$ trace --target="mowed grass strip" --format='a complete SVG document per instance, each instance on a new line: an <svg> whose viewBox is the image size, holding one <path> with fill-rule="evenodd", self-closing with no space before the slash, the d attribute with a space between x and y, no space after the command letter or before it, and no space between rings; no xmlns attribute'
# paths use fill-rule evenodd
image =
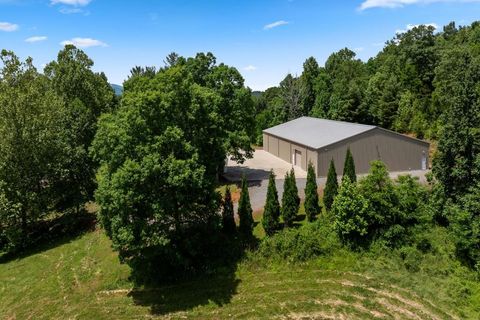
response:
<svg viewBox="0 0 480 320"><path fill-rule="evenodd" d="M61 241L55 246L40 249L26 257L0 264L0 314L2 319L63 319L67 318L90 319L140 319L153 317L166 318L190 318L209 319L242 318L287 319L313 318L398 319L449 319L454 317L448 304L433 303L433 296L427 301L415 292L361 271L351 272L352 261L345 262L341 256L329 260L331 264L327 264L321 259L300 265L282 265L262 266L243 262L234 273L206 277L193 281L157 288L134 288L128 280L129 268L119 263L116 253L111 250L109 241L100 229L72 239Z"/></svg>

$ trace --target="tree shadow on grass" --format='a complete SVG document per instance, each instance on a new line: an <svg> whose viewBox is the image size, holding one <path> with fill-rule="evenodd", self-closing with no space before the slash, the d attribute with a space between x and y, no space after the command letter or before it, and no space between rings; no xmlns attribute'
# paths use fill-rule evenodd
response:
<svg viewBox="0 0 480 320"><path fill-rule="evenodd" d="M237 292L237 287L241 281L236 277L234 268L216 275L211 275L200 277L197 280L180 282L175 285L167 286L156 288L148 288L132 290L129 295L133 300L135 304L149 307L152 315L164 315L176 312L183 312L191 310L197 307L212 304L220 307L229 303L233 297Z"/></svg>
<svg viewBox="0 0 480 320"><path fill-rule="evenodd" d="M177 312L187 312L197 307L209 305L214 305L220 307L230 303L236 293L241 280L237 278L236 272L238 263L244 258L247 251L254 250L259 245L259 241L255 236L247 237L238 234L234 236L227 236L216 245L224 246L225 254L230 256L216 261L209 261L210 265L202 271L198 270L175 279L168 280L160 285L145 285L132 290L129 294L135 304L147 307L149 307L152 315L165 315Z"/></svg>
<svg viewBox="0 0 480 320"><path fill-rule="evenodd" d="M37 254L70 242L86 233L94 230L96 225L96 214L82 209L78 212L74 212L62 214L50 219L42 220L29 226L27 246L23 250L19 250L15 252L0 253L0 264L27 257L31 255Z"/></svg>

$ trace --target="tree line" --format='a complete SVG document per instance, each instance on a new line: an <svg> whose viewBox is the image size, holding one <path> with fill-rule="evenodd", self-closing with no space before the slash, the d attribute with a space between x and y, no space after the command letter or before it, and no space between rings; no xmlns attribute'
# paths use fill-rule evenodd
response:
<svg viewBox="0 0 480 320"><path fill-rule="evenodd" d="M257 125L257 143L261 145L261 134L263 129L303 116L308 116L378 125L385 128L400 132L413 134L421 138L437 139L443 126L443 119L449 109L446 104L451 97L447 91L446 83L464 84L458 73L468 68L472 77L479 54L479 47L480 22L475 22L468 26L457 27L453 21L438 32L431 26L420 25L405 32L396 34L392 39L386 42L382 50L375 56L364 62L357 58L355 52L347 48L342 49L330 55L322 67L313 56L305 60L302 73L298 76L289 74L276 86L268 89L256 99ZM463 56L464 62L458 59L459 55ZM473 63L466 63L468 58Z"/></svg>

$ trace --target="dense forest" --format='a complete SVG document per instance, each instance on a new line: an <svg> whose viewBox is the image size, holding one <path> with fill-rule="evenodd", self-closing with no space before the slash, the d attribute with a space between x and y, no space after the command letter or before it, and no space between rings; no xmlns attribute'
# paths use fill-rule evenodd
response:
<svg viewBox="0 0 480 320"><path fill-rule="evenodd" d="M29 57L24 63L12 52L2 51L0 77L0 253L15 255L39 241L62 221L68 230L76 228L71 219L57 219L81 214L87 201L95 201L99 208L97 217L122 261L131 267L133 280L139 283L154 282L212 270L234 261L245 251L259 247L258 253L311 257L324 239L352 250L365 250L380 245L387 250L399 250L414 260L421 254L434 252L427 236L438 227L448 233L455 248L455 260L478 275L480 253L480 22L467 27L456 27L453 22L437 32L430 26L420 26L394 37L377 56L365 63L355 58L355 53L348 49L333 53L321 68L313 57L306 60L303 72L298 78L288 74L278 87L270 88L260 95L253 95L237 69L218 62L211 52L187 58L171 53L162 67L134 67L124 85L123 96L116 97L104 74L92 72L93 61L82 51L69 44L39 73ZM234 226L232 197L227 187L223 200L217 188L227 155L240 162L252 156L254 141L259 142L261 129L304 115L372 124L438 141L428 186L422 186L410 176L392 181L383 162L373 162L368 176L356 182L354 155L349 154L345 162L346 175L339 184L333 165L321 200L311 167L304 206L308 220L304 228L294 229L301 203L293 171L287 174L281 204L271 176L262 224L268 236L259 244L253 233L254 222L245 178L242 183L238 207L239 227Z"/></svg>
<svg viewBox="0 0 480 320"><path fill-rule="evenodd" d="M257 120L257 143L261 145L261 130L301 116L309 116L377 125L400 132L412 134L421 138L438 139L442 125L442 121L452 104L446 91L452 89L451 85L463 83L466 79L460 77L469 77L469 81L474 81L476 64L480 53L480 29L477 21L471 25L457 27L453 21L440 31L431 26L421 25L406 32L397 34L394 38L386 42L382 51L366 62L357 59L355 52L347 48L331 54L326 61L324 66L319 66L313 56L304 61L302 74L297 77L289 74L280 82L279 86L267 89L263 94L256 98Z"/></svg>

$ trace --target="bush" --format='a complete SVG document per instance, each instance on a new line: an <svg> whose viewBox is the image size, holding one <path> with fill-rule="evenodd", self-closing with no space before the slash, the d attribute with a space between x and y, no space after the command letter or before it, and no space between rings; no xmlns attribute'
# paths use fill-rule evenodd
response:
<svg viewBox="0 0 480 320"><path fill-rule="evenodd" d="M334 250L340 248L340 244L334 230L329 223L324 223L316 221L312 223L304 225L297 229L285 229L271 237L265 238L261 243L255 254L256 258L262 258L271 259L277 261L300 262L305 261L311 258L318 256L331 254Z"/></svg>
<svg viewBox="0 0 480 320"><path fill-rule="evenodd" d="M408 246L409 247L402 247L399 251L401 259L402 259L407 270L414 272L418 272L420 270L420 266L422 261L422 254L417 248Z"/></svg>
<svg viewBox="0 0 480 320"><path fill-rule="evenodd" d="M371 210L369 203L359 192L356 184L352 183L347 176L343 181L340 187L339 192L334 201L331 212L334 218L334 226L343 242L352 246L364 245L368 237L369 225L368 215L370 214Z"/></svg>
<svg viewBox="0 0 480 320"><path fill-rule="evenodd" d="M450 219L450 227L454 240L458 257L471 267L479 268L480 258L480 186L477 186L470 189L468 194L467 194L460 199L459 204L449 206L448 208Z"/></svg>

